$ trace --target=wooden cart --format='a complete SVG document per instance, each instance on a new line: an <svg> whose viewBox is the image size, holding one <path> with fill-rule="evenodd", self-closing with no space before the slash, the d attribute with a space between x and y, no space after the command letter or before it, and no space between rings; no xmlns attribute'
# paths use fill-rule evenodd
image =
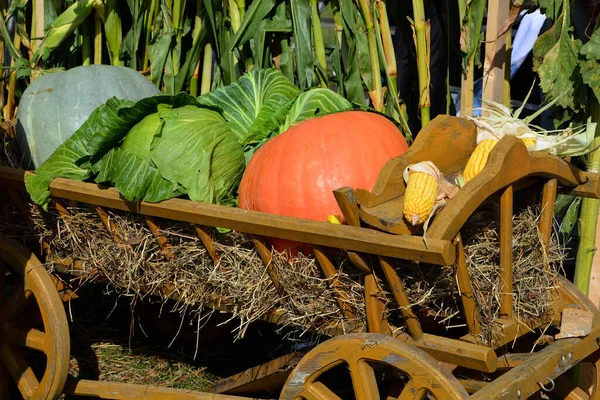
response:
<svg viewBox="0 0 600 400"><path fill-rule="evenodd" d="M566 309L587 310L593 317L591 333L583 336L558 339L549 336L537 352L512 352L508 343L517 343L528 331L513 315L512 292L512 239L513 195L518 191L542 187L540 230L543 244L548 246L552 228L554 203L558 192L600 198L600 175L585 172L557 157L540 152L529 153L521 141L507 135L496 145L484 170L462 188L433 219L427 233L427 244L419 234L412 235L402 218L402 205L405 186L401 175L406 165L431 159L447 177L461 170L475 147L476 129L467 119L443 116L435 119L421 132L407 154L389 161L381 172L373 191L342 188L334 192L348 225L335 225L177 199L154 203L133 204L123 200L116 189L102 188L94 184L57 178L50 185L51 197L85 203L99 208L120 210L196 224L201 240L210 252L213 244L204 227L230 228L251 235L275 286L280 285L275 270L269 267L271 254L263 237L274 237L310 243L325 276L334 277L337 268L322 249L327 246L346 250L352 263L364 272L367 329L348 323L323 333L332 337L303 355L296 354L275 360L225 380L214 388L219 393L233 393L274 375L287 379L281 390L280 399L384 399L524 399L529 398L600 399L600 350L600 313L575 286L562 277L556 287L555 318L536 321L535 328L559 323ZM57 283L31 251L14 242L0 237L0 263L22 278L22 284L6 298L1 290L0 325L0 356L3 362L0 377L8 371L26 399L55 399L62 393L116 399L146 398L177 399L221 399L242 397L94 381L68 379L69 355L69 329ZM477 338L481 328L460 232L469 217L485 202L499 202L500 236L501 318L495 322L496 335L492 345L485 345ZM427 333L412 309L403 282L392 263L393 258L420 261L425 269L435 265L454 265L468 334L458 339ZM385 319L384 302L373 294L377 291L376 273L385 281L400 312L405 329L397 330ZM0 166L0 190L16 199L15 191L22 190L26 172ZM33 372L19 347L25 347L45 353L47 359L46 371L39 380ZM564 373L584 362L589 366L585 371L591 372L590 391L577 387ZM21 314L32 298L37 302L44 330L31 328ZM341 312L350 317L344 303L344 291L331 279ZM331 378L331 372L341 367L348 374L347 381ZM263 319L274 322L282 316L271 311ZM379 265L369 265L366 254L376 255ZM472 379L457 379L458 370L470 375ZM346 381L344 394L335 387Z"/></svg>

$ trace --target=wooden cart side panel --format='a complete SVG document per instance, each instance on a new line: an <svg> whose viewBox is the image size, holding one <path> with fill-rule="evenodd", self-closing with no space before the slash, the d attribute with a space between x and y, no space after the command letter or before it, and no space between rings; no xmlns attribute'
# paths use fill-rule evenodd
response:
<svg viewBox="0 0 600 400"><path fill-rule="evenodd" d="M98 206L133 212L145 215L209 226L227 228L247 233L298 241L312 244L430 263L440 265L453 264L455 257L454 247L450 241L428 240L427 246L420 237L391 235L370 229L295 218L181 199L171 199L156 203L132 203L124 200L116 188L104 188L98 185L60 178L56 178L50 184L51 197L72 200ZM28 172L12 170L8 168L0 167L0 185L16 187L23 186L24 177Z"/></svg>

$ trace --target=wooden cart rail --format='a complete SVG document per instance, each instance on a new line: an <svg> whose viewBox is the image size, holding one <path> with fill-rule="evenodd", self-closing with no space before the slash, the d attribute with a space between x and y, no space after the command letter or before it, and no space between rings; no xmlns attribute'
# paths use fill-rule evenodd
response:
<svg viewBox="0 0 600 400"><path fill-rule="evenodd" d="M455 248L449 240L429 240L426 246L422 238L405 235L392 235L368 229L344 225L336 225L327 223L221 206L181 199L171 199L156 203L141 202L134 203L124 200L116 188L104 188L96 184L86 183L56 177L50 185L51 197L77 201L92 205L133 212L144 215L209 226L238 230L245 233L275 237L318 245L334 247L355 251L440 265L451 265L455 258ZM0 185L15 188L23 188L24 179L30 172L0 166Z"/></svg>

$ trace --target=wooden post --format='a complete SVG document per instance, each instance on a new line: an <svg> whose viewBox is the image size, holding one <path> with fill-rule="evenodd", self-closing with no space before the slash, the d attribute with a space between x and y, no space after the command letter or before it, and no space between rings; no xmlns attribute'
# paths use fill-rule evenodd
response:
<svg viewBox="0 0 600 400"><path fill-rule="evenodd" d="M503 93L505 72L506 44L506 37L499 38L500 34L500 30L509 13L510 2L505 0L489 0L488 6L485 54L483 82L483 99L493 101L499 103L503 103Z"/></svg>

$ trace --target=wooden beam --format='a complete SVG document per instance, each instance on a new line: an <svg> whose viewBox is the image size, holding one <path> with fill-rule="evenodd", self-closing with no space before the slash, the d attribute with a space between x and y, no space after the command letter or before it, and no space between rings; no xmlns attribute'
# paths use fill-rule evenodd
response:
<svg viewBox="0 0 600 400"><path fill-rule="evenodd" d="M444 240L428 239L428 245L419 237L404 235L390 235L370 229L283 216L175 198L157 203L132 203L124 200L117 189L102 187L95 184L60 178L56 178L50 184L51 197L77 201L93 205L133 212L145 215L209 226L232 229L247 233L291 240L325 246L440 265L451 265L455 259L455 250L450 241ZM0 184L23 185L25 172L8 168L0 167Z"/></svg>
<svg viewBox="0 0 600 400"><path fill-rule="evenodd" d="M509 14L510 2L505 0L488 0L487 24L483 81L483 99L493 101L502 104L505 72L506 44L506 36L501 37L501 28Z"/></svg>

